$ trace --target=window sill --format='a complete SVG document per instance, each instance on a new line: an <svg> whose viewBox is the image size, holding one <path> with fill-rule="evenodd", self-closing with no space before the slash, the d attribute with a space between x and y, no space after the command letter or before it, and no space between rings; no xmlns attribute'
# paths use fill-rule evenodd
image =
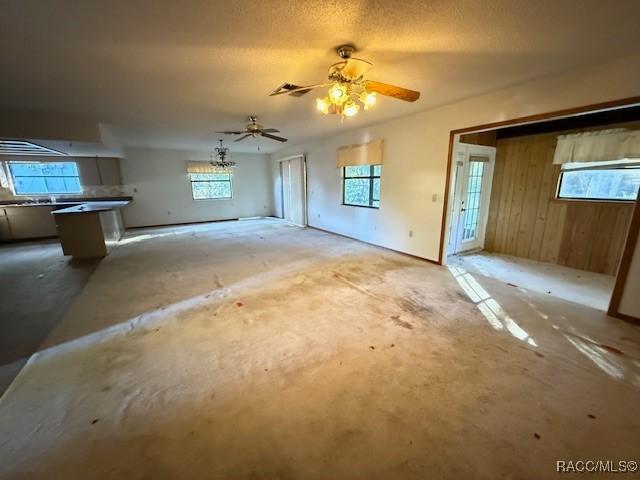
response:
<svg viewBox="0 0 640 480"><path fill-rule="evenodd" d="M193 202L199 202L218 201L229 201L233 200L233 197L227 197L223 198L214 198L196 199L192 199Z"/></svg>
<svg viewBox="0 0 640 480"><path fill-rule="evenodd" d="M380 207L378 206L357 205L353 204L348 204L342 203L341 206L354 207L365 208L379 210Z"/></svg>
<svg viewBox="0 0 640 480"><path fill-rule="evenodd" d="M574 203L597 204L610 204L631 205L635 205L635 200L616 200L594 199L582 199L560 198L552 198L552 202L561 203Z"/></svg>

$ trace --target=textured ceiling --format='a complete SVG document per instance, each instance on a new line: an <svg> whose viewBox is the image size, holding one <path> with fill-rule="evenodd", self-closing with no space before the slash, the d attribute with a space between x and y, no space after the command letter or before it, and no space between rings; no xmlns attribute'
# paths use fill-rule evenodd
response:
<svg viewBox="0 0 640 480"><path fill-rule="evenodd" d="M99 1L22 1L2 2L0 21L0 108L23 109L70 114L101 123L121 145L178 148L208 148L220 137L214 130L242 127L248 114L256 114L265 126L278 128L294 144L346 129L363 126L553 73L597 63L640 51L640 0L492 0L294 1ZM313 94L302 97L268 97L268 93L284 81L306 84L325 80L327 67L337 60L333 48L343 43L353 43L361 50L355 55L375 63L368 78L422 91L421 99L413 104L382 98L374 111L360 114L341 125L337 117L317 114ZM256 140L232 145L234 151L257 151ZM262 139L261 152L278 150L281 145Z"/></svg>

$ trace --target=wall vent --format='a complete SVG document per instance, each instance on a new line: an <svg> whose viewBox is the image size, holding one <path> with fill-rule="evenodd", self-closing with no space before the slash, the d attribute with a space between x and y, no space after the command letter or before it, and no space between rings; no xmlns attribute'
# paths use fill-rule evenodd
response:
<svg viewBox="0 0 640 480"><path fill-rule="evenodd" d="M23 140L4 140L0 139L0 155L31 155L50 156L54 155L58 156L65 155L64 153Z"/></svg>

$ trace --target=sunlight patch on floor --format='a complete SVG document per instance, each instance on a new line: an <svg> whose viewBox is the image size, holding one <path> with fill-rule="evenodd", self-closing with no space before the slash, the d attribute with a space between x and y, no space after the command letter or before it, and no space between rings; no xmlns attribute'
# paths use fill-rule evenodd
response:
<svg viewBox="0 0 640 480"><path fill-rule="evenodd" d="M507 314L499 303L489 295L489 294L477 281L471 274L461 267L457 266L448 266L449 270L472 302L475 303L479 310L487 320L491 327L497 330L503 330L505 327L509 333L514 337L534 347L538 346L534 339Z"/></svg>

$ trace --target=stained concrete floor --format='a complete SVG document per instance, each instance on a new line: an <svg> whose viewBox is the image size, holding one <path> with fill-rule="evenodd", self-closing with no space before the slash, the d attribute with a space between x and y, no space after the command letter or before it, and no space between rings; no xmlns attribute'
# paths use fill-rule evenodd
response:
<svg viewBox="0 0 640 480"><path fill-rule="evenodd" d="M47 342L48 347L33 356L0 400L0 479L89 478L296 479L553 478L557 460L598 459L638 459L639 417L635 414L640 397L640 332L637 327L605 316L602 312L530 291L524 291L456 267L442 267L337 236L266 220L130 231L124 241L98 268Z"/></svg>
<svg viewBox="0 0 640 480"><path fill-rule="evenodd" d="M592 272L506 255L483 252L457 255L448 257L448 264L457 265L475 274L497 279L514 286L545 294L598 309L603 311L607 311L615 283L615 276Z"/></svg>

